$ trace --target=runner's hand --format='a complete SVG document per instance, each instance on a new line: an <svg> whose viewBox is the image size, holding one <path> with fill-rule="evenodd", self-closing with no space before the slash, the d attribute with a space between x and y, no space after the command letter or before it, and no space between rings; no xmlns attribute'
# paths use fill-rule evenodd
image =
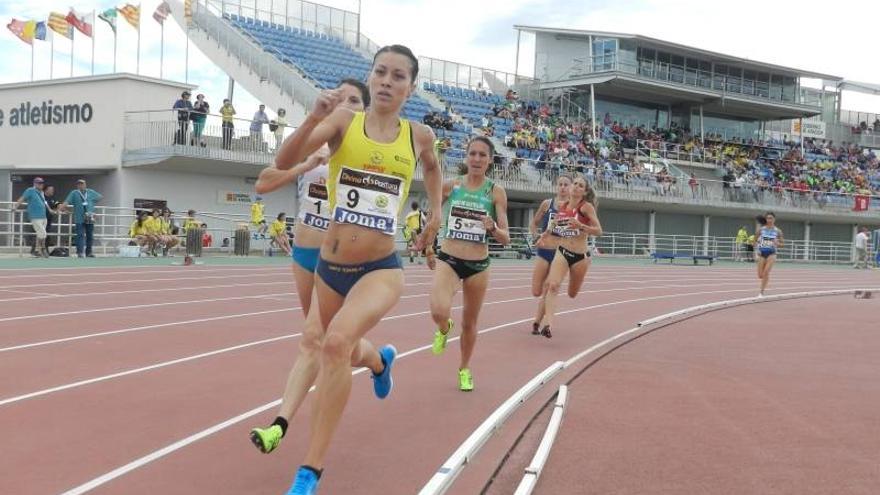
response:
<svg viewBox="0 0 880 495"><path fill-rule="evenodd" d="M311 116L320 120L322 120L329 116L342 101L343 97L341 90L336 89L334 90L325 90L320 93L314 104Z"/></svg>
<svg viewBox="0 0 880 495"><path fill-rule="evenodd" d="M491 233L495 230L496 226L495 222L490 216L486 215L482 217L482 221L484 228L487 232Z"/></svg>
<svg viewBox="0 0 880 495"><path fill-rule="evenodd" d="M433 271L436 267L436 258L433 248L426 249L426 260L428 268Z"/></svg>
<svg viewBox="0 0 880 495"><path fill-rule="evenodd" d="M306 161L304 168L304 172L306 172L314 169L321 165L328 163L329 159L329 151L325 148L321 148L310 156Z"/></svg>
<svg viewBox="0 0 880 495"><path fill-rule="evenodd" d="M416 241L415 247L417 251L421 251L425 249L429 246L432 246L439 230L440 225L440 221L437 213L432 211L431 214L426 223L422 233Z"/></svg>

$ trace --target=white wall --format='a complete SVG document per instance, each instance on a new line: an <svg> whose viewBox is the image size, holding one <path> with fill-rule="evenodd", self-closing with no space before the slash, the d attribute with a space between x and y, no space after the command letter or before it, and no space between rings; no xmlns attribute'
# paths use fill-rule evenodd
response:
<svg viewBox="0 0 880 495"><path fill-rule="evenodd" d="M0 86L0 110L3 114L0 126L0 169L53 169L116 168L120 164L123 145L124 117L125 111L151 109L170 109L183 90L193 86L126 74L105 75L11 84ZM79 122L57 123L42 123L42 111L39 124L22 125L20 118L18 125L13 125L13 111L20 113L22 104L40 107L51 100L52 105L77 105L82 109L87 103L91 109L91 119L87 122L81 118Z"/></svg>
<svg viewBox="0 0 880 495"><path fill-rule="evenodd" d="M118 206L133 207L134 198L167 200L169 208L176 212L184 212L189 209L194 209L200 212L212 212L232 214L249 214L250 210L249 204L235 205L223 204L218 201L218 192L223 191L241 192L255 195L253 184L247 183L243 177L182 173L133 167L124 169L114 174L120 176L120 199ZM296 212L296 189L294 185L290 185L283 189L263 196L266 207L265 212L267 217L273 218L282 210L292 217Z"/></svg>
<svg viewBox="0 0 880 495"><path fill-rule="evenodd" d="M538 33L536 39L536 54L535 73L537 78L544 81L556 81L571 74L571 68L577 64L580 68L581 74L585 74L589 63L589 44L586 38L581 40L557 39L557 35L550 33ZM579 59L578 63L573 59Z"/></svg>

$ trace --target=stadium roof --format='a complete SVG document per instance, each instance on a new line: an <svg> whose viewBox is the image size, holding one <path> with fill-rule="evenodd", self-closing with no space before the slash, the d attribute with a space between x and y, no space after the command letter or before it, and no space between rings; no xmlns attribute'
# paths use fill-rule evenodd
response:
<svg viewBox="0 0 880 495"><path fill-rule="evenodd" d="M515 29L528 32L557 34L575 36L595 36L626 39L632 39L645 42L655 46L667 48L671 50L682 51L698 54L717 62L745 64L770 71L811 78L822 79L830 84L835 85L844 79L842 77L777 65L729 55L640 35L599 31L540 27L536 26L514 25Z"/></svg>

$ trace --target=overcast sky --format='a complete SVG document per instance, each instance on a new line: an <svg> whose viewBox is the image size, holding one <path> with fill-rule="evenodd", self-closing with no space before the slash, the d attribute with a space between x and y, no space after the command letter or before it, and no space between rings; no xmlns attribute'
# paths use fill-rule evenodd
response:
<svg viewBox="0 0 880 495"><path fill-rule="evenodd" d="M751 59L844 77L851 80L880 84L880 2L867 0L840 0L815 6L803 1L775 0L700 1L680 0L448 0L443 2L418 0L363 0L362 31L377 44L400 43L410 46L417 54L512 72L515 66L516 36L513 24L635 33ZM4 28L0 40L0 83L30 80L31 49ZM226 92L227 77L191 44L188 80L205 93L216 109ZM142 1L140 74L159 77L160 27L151 17L160 0ZM20 19L45 19L52 10L66 14L71 2L64 0L0 0L0 18L5 26L13 16ZM180 27L170 17L165 26L164 78L185 80L185 38ZM117 71L136 72L136 31L119 17ZM113 34L104 22L96 21L95 73L112 72ZM74 75L88 75L91 70L91 41L80 33L76 34ZM54 77L67 77L70 73L70 40L55 39ZM843 108L880 113L880 97L849 94L844 97ZM50 43L37 41L34 48L35 79L49 78ZM248 114L257 102L239 87L236 91L236 105L240 113ZM98 1L73 5L83 14L124 4ZM523 47L521 70L531 76L532 45ZM323 4L357 11L357 0L325 0ZM261 8L268 10L271 1L280 6L285 0L258 0Z"/></svg>

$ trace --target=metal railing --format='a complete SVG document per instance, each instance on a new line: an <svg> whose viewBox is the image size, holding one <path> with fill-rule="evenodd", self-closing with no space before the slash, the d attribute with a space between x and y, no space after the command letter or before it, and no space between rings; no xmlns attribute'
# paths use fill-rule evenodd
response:
<svg viewBox="0 0 880 495"><path fill-rule="evenodd" d="M599 255L634 257L649 257L653 251L666 251L689 255L709 255L726 260L745 260L749 254L733 237L607 232L600 237L591 240L591 248ZM95 252L106 255L116 253L118 246L130 245L129 229L135 218L134 208L97 206L94 233ZM786 239L785 247L778 252L779 260L830 263L852 263L854 259L853 242L840 242ZM249 226L251 216L244 214L197 212L196 221L207 224L206 232L212 235L213 243L209 250L226 254L232 254L234 234L242 225ZM34 237L24 210L11 211L12 202L0 203L0 246L11 248L20 255L26 255ZM528 229L521 227L511 227L511 244L505 248L491 240L490 251L494 256L523 258L533 256L536 249ZM54 228L49 232L52 246L73 247L75 231L70 212L57 215ZM268 248L268 240L257 239L251 248ZM183 216L173 216L182 236ZM397 238L399 250L405 248L402 233ZM873 253L876 246L870 245L868 251Z"/></svg>
<svg viewBox="0 0 880 495"><path fill-rule="evenodd" d="M222 3L213 0L209 3L194 2L193 15L194 25L202 30L230 55L234 57L256 74L263 81L271 82L292 99L309 108L319 93L312 80L304 72L297 68L290 59L273 48L264 45L253 37L244 33L222 19L222 12L225 7Z"/></svg>
<svg viewBox="0 0 880 495"><path fill-rule="evenodd" d="M528 85L536 83L535 79L502 71L473 66L466 64L423 56L419 58L419 75L418 84L420 88L426 82L470 89L489 89L496 94L503 96L506 91L520 85Z"/></svg>

